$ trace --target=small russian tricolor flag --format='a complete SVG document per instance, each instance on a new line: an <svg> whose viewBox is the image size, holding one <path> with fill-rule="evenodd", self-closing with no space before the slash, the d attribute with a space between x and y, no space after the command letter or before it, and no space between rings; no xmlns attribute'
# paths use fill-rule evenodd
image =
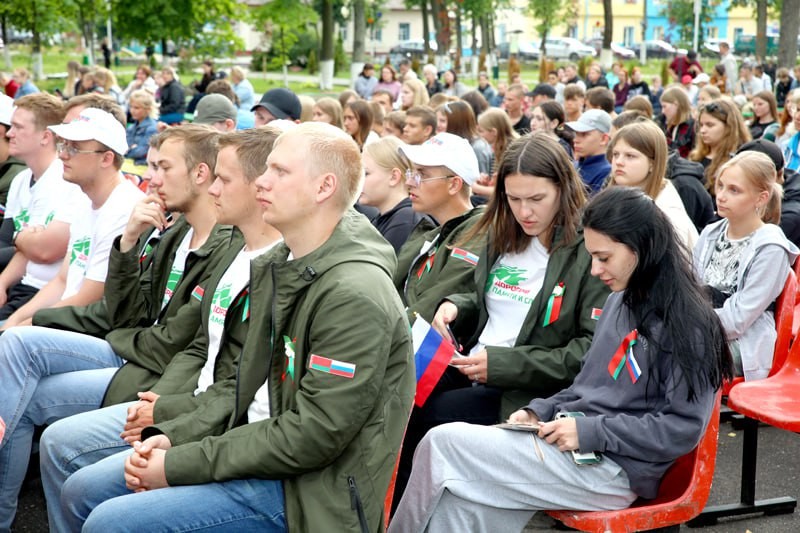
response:
<svg viewBox="0 0 800 533"><path fill-rule="evenodd" d="M455 352L455 348L451 342L445 339L429 324L418 315L412 327L412 338L415 355L415 361L417 385L415 399L415 404L418 408L423 406L444 373Z"/></svg>
<svg viewBox="0 0 800 533"><path fill-rule="evenodd" d="M463 249L454 247L450 255L455 258L460 259L473 265L477 265L479 260L479 256L473 253Z"/></svg>
<svg viewBox="0 0 800 533"><path fill-rule="evenodd" d="M311 353L308 368L317 370L334 375L343 377L353 379L355 373L356 365L349 363L332 359L317 355Z"/></svg>

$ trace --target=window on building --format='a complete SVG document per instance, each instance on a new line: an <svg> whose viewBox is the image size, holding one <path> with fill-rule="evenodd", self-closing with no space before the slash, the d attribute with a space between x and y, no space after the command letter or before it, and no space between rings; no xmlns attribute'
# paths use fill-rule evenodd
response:
<svg viewBox="0 0 800 533"><path fill-rule="evenodd" d="M625 46L629 46L633 43L634 39L634 35L635 27L633 26L625 26L623 34L623 41Z"/></svg>
<svg viewBox="0 0 800 533"><path fill-rule="evenodd" d="M410 39L410 23L398 23L398 41L405 41Z"/></svg>
<svg viewBox="0 0 800 533"><path fill-rule="evenodd" d="M653 39L658 40L663 40L664 38L664 27L662 26L655 26L653 29Z"/></svg>
<svg viewBox="0 0 800 533"><path fill-rule="evenodd" d="M708 38L718 38L718 28L716 27L709 27L708 29L707 27L708 34Z"/></svg>

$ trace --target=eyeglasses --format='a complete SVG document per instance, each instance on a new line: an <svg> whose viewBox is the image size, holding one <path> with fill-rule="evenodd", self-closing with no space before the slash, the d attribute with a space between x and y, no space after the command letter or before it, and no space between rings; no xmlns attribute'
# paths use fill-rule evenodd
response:
<svg viewBox="0 0 800 533"><path fill-rule="evenodd" d="M78 154L103 153L109 150L80 150L72 145L65 142L60 142L56 143L56 153L66 153L69 157L73 157Z"/></svg>
<svg viewBox="0 0 800 533"><path fill-rule="evenodd" d="M419 171L415 171L411 169L407 169L405 172L405 176L406 182L413 182L416 187L420 187L421 183L435 180L452 178L456 176L454 175L439 176L437 177L423 178Z"/></svg>

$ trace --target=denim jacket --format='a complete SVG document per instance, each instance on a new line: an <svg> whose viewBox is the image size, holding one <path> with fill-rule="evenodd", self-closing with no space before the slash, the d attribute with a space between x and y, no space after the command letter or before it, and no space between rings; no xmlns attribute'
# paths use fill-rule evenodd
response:
<svg viewBox="0 0 800 533"><path fill-rule="evenodd" d="M157 133L157 126L156 122L153 118L147 117L141 121L132 123L128 126L126 134L128 146L130 147L125 157L133 159L136 165L146 164L146 158L149 146L148 143L151 136Z"/></svg>

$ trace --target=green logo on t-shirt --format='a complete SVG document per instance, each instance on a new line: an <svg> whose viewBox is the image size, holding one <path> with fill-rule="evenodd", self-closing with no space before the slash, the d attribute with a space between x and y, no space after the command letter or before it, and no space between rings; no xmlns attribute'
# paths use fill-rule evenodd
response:
<svg viewBox="0 0 800 533"><path fill-rule="evenodd" d="M85 238L74 241L71 253L70 264L82 263L81 267L85 268L91 248L91 237L85 237Z"/></svg>
<svg viewBox="0 0 800 533"><path fill-rule="evenodd" d="M19 214L13 218L15 233L20 231L27 226L30 221L30 213L27 208L23 208Z"/></svg>
<svg viewBox="0 0 800 533"><path fill-rule="evenodd" d="M499 266L492 270L486 284L486 291L494 284L495 279L500 280L511 286L518 286L527 279L527 270L523 269L524 268L509 266L500 264Z"/></svg>
<svg viewBox="0 0 800 533"><path fill-rule="evenodd" d="M218 287L213 296L211 307L211 320L219 324L224 324L225 317L232 301L231 284L226 284Z"/></svg>
<svg viewBox="0 0 800 533"><path fill-rule="evenodd" d="M174 293L176 287L181 278L183 273L182 269L173 267L170 273L166 284L165 291L162 302L162 309L167 305Z"/></svg>

